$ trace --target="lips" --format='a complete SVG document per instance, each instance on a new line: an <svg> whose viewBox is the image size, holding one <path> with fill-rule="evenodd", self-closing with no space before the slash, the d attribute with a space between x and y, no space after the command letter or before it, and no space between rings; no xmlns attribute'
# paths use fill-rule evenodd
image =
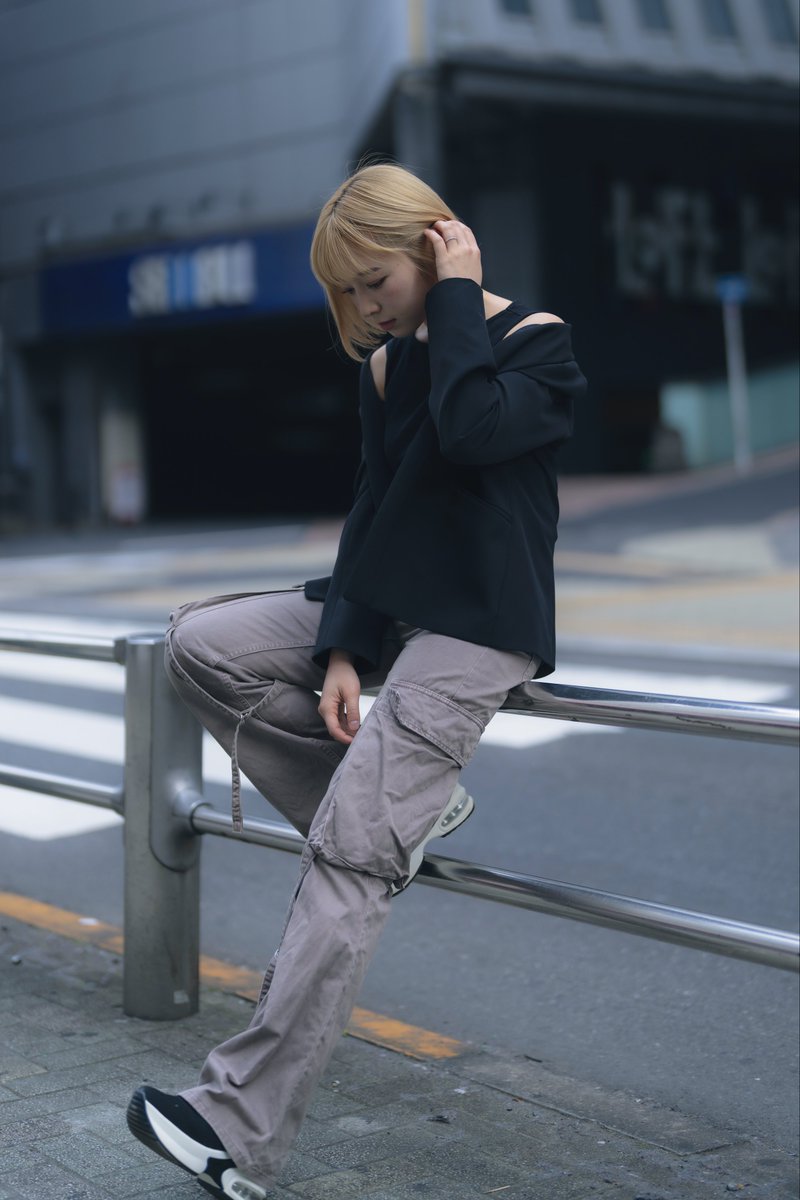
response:
<svg viewBox="0 0 800 1200"><path fill-rule="evenodd" d="M396 319L391 319L386 321L378 323L382 331L387 331L396 323Z"/></svg>

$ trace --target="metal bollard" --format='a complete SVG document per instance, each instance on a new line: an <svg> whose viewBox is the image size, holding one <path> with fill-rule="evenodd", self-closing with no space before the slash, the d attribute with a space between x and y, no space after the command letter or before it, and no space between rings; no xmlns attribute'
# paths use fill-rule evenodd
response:
<svg viewBox="0 0 800 1200"><path fill-rule="evenodd" d="M186 812L202 799L202 729L171 687L163 668L163 636L146 634L130 637L124 644L126 671L125 716L126 737L124 793L125 797L124 1010L127 1015L150 1020L171 1020L196 1013L199 1002L199 872L200 838L193 833Z"/></svg>

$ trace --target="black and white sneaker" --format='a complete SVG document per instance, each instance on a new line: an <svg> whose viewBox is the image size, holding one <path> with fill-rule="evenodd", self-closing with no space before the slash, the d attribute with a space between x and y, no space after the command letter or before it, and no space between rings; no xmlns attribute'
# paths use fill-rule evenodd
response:
<svg viewBox="0 0 800 1200"><path fill-rule="evenodd" d="M170 1095L149 1086L143 1086L134 1093L127 1110L127 1122L131 1133L147 1147L194 1176L199 1184L213 1196L233 1198L237 1200L265 1200L267 1194L264 1188L248 1180L238 1169L208 1122L183 1097Z"/></svg>
<svg viewBox="0 0 800 1200"><path fill-rule="evenodd" d="M457 784L450 796L446 805L436 822L423 841L412 852L409 862L409 872L402 882L391 883L390 888L392 897L405 890L419 871L423 861L426 847L433 839L446 837L466 821L475 809L475 801L461 785Z"/></svg>

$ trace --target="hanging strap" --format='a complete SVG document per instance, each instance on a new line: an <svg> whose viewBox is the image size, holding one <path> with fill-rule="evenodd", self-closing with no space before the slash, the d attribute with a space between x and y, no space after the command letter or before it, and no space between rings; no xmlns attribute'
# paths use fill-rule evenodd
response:
<svg viewBox="0 0 800 1200"><path fill-rule="evenodd" d="M238 741L240 732L246 720L256 712L269 696L269 691L258 702L239 714L233 738L231 757L232 788L231 799L232 822L234 832L239 833L243 832L243 818L241 800L241 776L238 759Z"/></svg>

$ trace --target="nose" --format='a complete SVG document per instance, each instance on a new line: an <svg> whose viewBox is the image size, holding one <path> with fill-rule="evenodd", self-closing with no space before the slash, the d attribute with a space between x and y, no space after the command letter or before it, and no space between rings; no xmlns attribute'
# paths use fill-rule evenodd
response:
<svg viewBox="0 0 800 1200"><path fill-rule="evenodd" d="M376 297L372 294L364 293L359 300L359 310L362 318L366 318L375 314L380 310L380 305Z"/></svg>

